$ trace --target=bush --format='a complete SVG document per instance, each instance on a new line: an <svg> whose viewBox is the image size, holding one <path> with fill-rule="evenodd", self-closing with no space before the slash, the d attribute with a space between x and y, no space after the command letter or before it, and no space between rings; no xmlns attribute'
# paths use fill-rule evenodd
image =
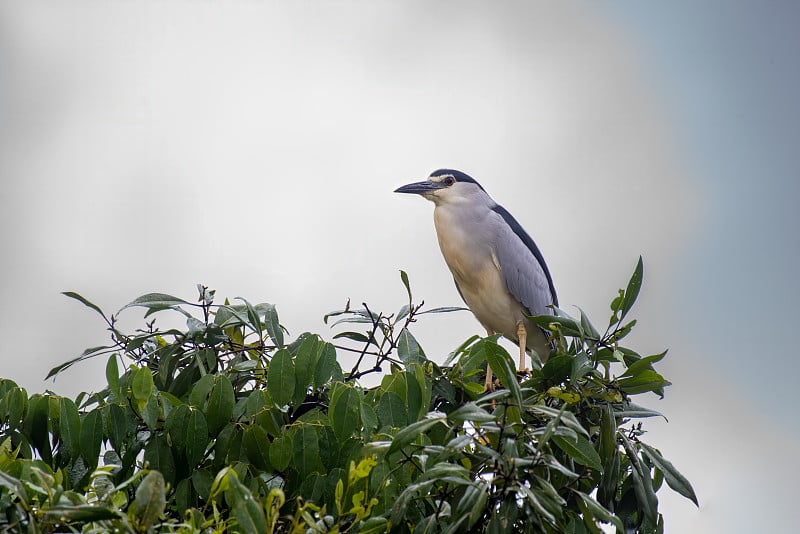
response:
<svg viewBox="0 0 800 534"><path fill-rule="evenodd" d="M609 325L601 334L583 313L575 319L562 312L535 320L550 332L557 349L544 367L517 377L512 359L495 337L468 339L440 365L428 359L408 328L423 316L456 308L427 309L414 302L405 272L401 274L409 302L392 315L348 307L325 317L338 329L357 324L356 331L340 331L330 342L307 332L288 343L274 306L246 302L216 304L214 292L200 285L197 303L162 294L145 294L123 308L143 307L146 317L168 311L186 316L186 328L160 331L153 320L131 334L117 327L117 319L76 293L64 293L98 313L109 327L111 344L92 348L49 372L51 377L86 359L108 354L106 387L97 393L82 393L74 400L51 393L30 395L11 380L0 378L0 527L18 532L289 532L293 533L394 532L599 532L601 523L613 525L617 532L664 532L656 494L663 483L697 503L689 482L655 448L642 442L643 426L632 421L660 414L632 403L632 397L652 392L662 395L668 383L654 368L666 353L643 357L620 344L636 323L626 320L643 280L641 259L626 289L612 301ZM494 393L482 391L487 361L500 381ZM363 376L386 371L377 387L361 386ZM355 365L345 372L336 353L353 352Z"/></svg>

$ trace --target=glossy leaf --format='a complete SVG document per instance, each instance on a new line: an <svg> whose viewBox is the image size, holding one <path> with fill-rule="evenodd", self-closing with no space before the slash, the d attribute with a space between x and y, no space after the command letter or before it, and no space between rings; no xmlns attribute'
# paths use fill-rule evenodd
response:
<svg viewBox="0 0 800 534"><path fill-rule="evenodd" d="M257 425L249 425L244 432L242 443L248 458L253 465L259 469L264 470L270 470L270 465L269 455L270 443L269 437L264 429Z"/></svg>
<svg viewBox="0 0 800 534"><path fill-rule="evenodd" d="M212 435L216 435L230 420L232 415L235 401L233 388L231 383L227 376L218 374L215 378L213 387L209 396L206 414L208 428L208 432Z"/></svg>
<svg viewBox="0 0 800 534"><path fill-rule="evenodd" d="M199 378L192 388L189 399L191 404L199 408L204 408L209 394L214 386L214 375L206 375Z"/></svg>
<svg viewBox="0 0 800 534"><path fill-rule="evenodd" d="M204 456L209 441L208 426L205 417L201 411L197 409L190 409L189 416L185 428L185 452L188 464L191 466L197 465Z"/></svg>
<svg viewBox="0 0 800 534"><path fill-rule="evenodd" d="M86 348L79 356L74 358L51 369L46 376L45 380L55 376L76 364L80 362L102 354L106 354L117 347L112 346L95 346L97 347Z"/></svg>
<svg viewBox="0 0 800 534"><path fill-rule="evenodd" d="M496 343L492 342L488 342L484 344L485 356L489 365L494 373L499 379L502 385L512 393L512 397L518 408L523 405L521 392L514 366L510 356L506 350Z"/></svg>
<svg viewBox="0 0 800 534"><path fill-rule="evenodd" d="M240 300L244 302L250 327L257 333L259 339L263 338L263 330L262 325L259 314L249 301L241 297L236 297L236 300Z"/></svg>
<svg viewBox="0 0 800 534"><path fill-rule="evenodd" d="M174 485L176 473L175 461L172 450L167 441L162 435L155 435L148 443L144 450L143 458L146 465L149 469L159 471L163 476L166 482Z"/></svg>
<svg viewBox="0 0 800 534"><path fill-rule="evenodd" d="M613 524L619 533L626 531L625 530L622 521L590 496L580 491L574 490L574 491L580 498L582 503L592 514L596 518L604 522Z"/></svg>
<svg viewBox="0 0 800 534"><path fill-rule="evenodd" d="M633 395L652 391L657 392L670 384L660 374L653 370L648 369L644 369L635 376L622 378L618 381L620 389L629 395Z"/></svg>
<svg viewBox="0 0 800 534"><path fill-rule="evenodd" d="M570 456L575 461L598 471L602 471L602 462L600 457L590 442L583 435L578 435L576 440L572 440L568 438L557 435L553 435L552 440L559 448Z"/></svg>
<svg viewBox="0 0 800 534"><path fill-rule="evenodd" d="M135 499L132 508L136 523L141 529L149 529L158 522L166 507L165 480L161 473L157 471L150 471L142 480L136 490Z"/></svg>
<svg viewBox="0 0 800 534"><path fill-rule="evenodd" d="M428 414L426 418L411 424L400 429L395 436L389 449L388 455L400 449L413 442L421 434L438 424L446 424L446 415L441 413Z"/></svg>
<svg viewBox="0 0 800 534"><path fill-rule="evenodd" d="M97 465L98 460L103 437L103 427L100 409L96 409L85 414L80 424L80 453L88 465Z"/></svg>
<svg viewBox="0 0 800 534"><path fill-rule="evenodd" d="M141 402L146 402L153 392L154 388L154 384L152 374L149 368L144 367L134 369L132 384L132 391L134 399Z"/></svg>
<svg viewBox="0 0 800 534"><path fill-rule="evenodd" d="M293 458L296 468L302 477L306 477L314 472L318 472L322 470L319 447L319 439L317 433L312 425L308 424L300 424L293 435L293 447L294 451Z"/></svg>
<svg viewBox="0 0 800 534"><path fill-rule="evenodd" d="M387 426L397 428L405 426L408 421L408 414L406 406L402 399L395 392L386 392L381 397L376 412L381 426Z"/></svg>
<svg viewBox="0 0 800 534"><path fill-rule="evenodd" d="M289 465L293 456L293 443L291 438L288 434L284 434L275 438L270 445L268 454L270 463L275 470L279 471L284 471Z"/></svg>
<svg viewBox="0 0 800 534"><path fill-rule="evenodd" d="M640 445L644 453L663 474L666 481L670 488L693 502L699 507L699 504L695 493L689 481L674 467L672 463L662 457L660 453L655 449L646 444L642 443Z"/></svg>
<svg viewBox="0 0 800 534"><path fill-rule="evenodd" d="M272 305L268 305L265 311L265 326L269 335L273 342L278 347L283 347L284 343L284 337L282 328L280 324L276 308Z"/></svg>
<svg viewBox="0 0 800 534"><path fill-rule="evenodd" d="M80 432L81 424L79 412L74 402L70 399L63 397L59 398L60 407L59 430L61 444L60 449L60 453L68 459L74 459L78 457L81 451L80 440Z"/></svg>
<svg viewBox="0 0 800 534"><path fill-rule="evenodd" d="M448 419L457 423L462 423L466 421L481 423L495 420L495 416L477 405L473 402L469 402L448 414Z"/></svg>
<svg viewBox="0 0 800 534"><path fill-rule="evenodd" d="M126 440L128 433L128 419L126 416L125 409L121 406L117 404L112 404L108 406L107 417L107 421L108 437L111 444L116 451L121 452Z"/></svg>
<svg viewBox="0 0 800 534"><path fill-rule="evenodd" d="M401 269L400 274L401 280L407 292L408 297L409 301L411 301L413 297L412 296L409 279L407 273Z"/></svg>
<svg viewBox="0 0 800 534"><path fill-rule="evenodd" d="M316 367L314 371L314 386L317 390L322 387L330 380L334 373L337 364L336 359L336 348L330 343L324 343L319 355Z"/></svg>
<svg viewBox="0 0 800 534"><path fill-rule="evenodd" d="M625 317L635 303L640 291L643 279L643 261L641 256L640 256L634 271L628 283L624 296L621 308L620 320Z"/></svg>
<svg viewBox="0 0 800 534"><path fill-rule="evenodd" d="M92 309L108 321L105 315L101 309L96 305L76 292L66 291L68 292L62 292L62 294L70 298L77 300L86 306Z"/></svg>
<svg viewBox="0 0 800 534"><path fill-rule="evenodd" d="M294 405L300 405L305 398L307 391L312 384L320 350L320 342L316 336L307 336L297 349L295 359L295 391L293 401Z"/></svg>
<svg viewBox="0 0 800 534"><path fill-rule="evenodd" d="M360 403L360 394L353 388L347 385L343 385L335 390L329 407L328 414L334 432L338 440L342 441L352 436L359 422Z"/></svg>
<svg viewBox="0 0 800 534"><path fill-rule="evenodd" d="M286 406L293 397L296 383L295 369L295 365L290 352L284 348L276 352L270 361L267 376L267 388L270 398L277 407Z"/></svg>
<svg viewBox="0 0 800 534"><path fill-rule="evenodd" d="M148 293L135 299L123 307L122 309L138 306L142 307L163 309L184 304L187 305L192 305L192 304L182 299L163 293Z"/></svg>
<svg viewBox="0 0 800 534"><path fill-rule="evenodd" d="M262 534L267 531L266 521L263 510L259 502L254 499L252 494L247 487L242 484L236 477L230 475L229 480L230 487L227 493L227 499L232 502L233 510L233 516L236 520L237 524L237 530L247 534Z"/></svg>
<svg viewBox="0 0 800 534"><path fill-rule="evenodd" d="M119 392L120 387L119 380L119 375L117 355L111 355L107 362L105 373L108 384L110 389L115 392Z"/></svg>
<svg viewBox="0 0 800 534"><path fill-rule="evenodd" d="M398 352L398 356L403 363L407 366L414 363L420 363L426 360L424 353L419 344L410 332L405 327L401 332L398 338L398 344L397 348Z"/></svg>

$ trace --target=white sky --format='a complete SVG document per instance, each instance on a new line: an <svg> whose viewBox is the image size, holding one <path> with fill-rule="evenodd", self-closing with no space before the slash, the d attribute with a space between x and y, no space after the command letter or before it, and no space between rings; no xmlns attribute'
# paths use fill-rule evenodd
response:
<svg viewBox="0 0 800 534"><path fill-rule="evenodd" d="M637 315L642 325L634 340L643 353L671 349L662 370L674 383L663 402L654 397L648 404L668 415L670 423L647 421L651 440L692 481L701 501L700 509L666 489L661 492L668 533L790 532L793 512L790 483L800 474L800 430L792 404L798 367L791 346L800 251L798 128L798 9L793 2L727 2L651 4L612 3L241 2L5 2L0 5L0 292L0 333L6 341L0 375L13 378L33 391L47 387L66 394L100 386L102 365L86 364L45 385L41 380L49 368L105 340L101 322L58 292L75 290L111 312L144 292L162 291L193 299L197 281L218 289L218 295L275 303L292 335L308 330L328 335L321 316L351 299L388 311L404 302L397 270L407 270L415 293L432 306L461 304L436 245L429 202L390 193L398 185L422 179L437 167L456 167L471 174L528 229L547 257L563 306L579 305L601 323L615 290L626 282L639 253L645 258L646 280ZM427 318L414 332L430 356L439 359L480 328L467 313Z"/></svg>

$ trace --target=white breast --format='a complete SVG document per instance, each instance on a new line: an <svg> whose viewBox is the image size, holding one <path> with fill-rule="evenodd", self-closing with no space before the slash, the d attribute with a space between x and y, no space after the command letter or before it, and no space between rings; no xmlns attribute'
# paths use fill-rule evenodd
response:
<svg viewBox="0 0 800 534"><path fill-rule="evenodd" d="M475 212L466 214L462 211L449 206L437 206L434 212L434 221L441 251L467 305L484 328L504 335L512 339L516 337L516 323L525 316L525 310L509 293L501 275L501 271L492 247L480 243L493 243L492 226L479 220L468 224L462 219L465 215L476 217ZM466 227L479 229L484 234L471 234L465 230Z"/></svg>

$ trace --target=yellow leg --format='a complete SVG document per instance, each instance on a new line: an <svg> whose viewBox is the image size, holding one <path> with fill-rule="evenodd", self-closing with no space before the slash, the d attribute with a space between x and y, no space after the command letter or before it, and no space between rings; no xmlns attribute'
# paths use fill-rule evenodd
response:
<svg viewBox="0 0 800 534"><path fill-rule="evenodd" d="M485 391L494 391L493 374L491 368L487 362L487 369L485 385ZM487 330L487 336L490 336L494 334L494 332L490 330Z"/></svg>
<svg viewBox="0 0 800 534"><path fill-rule="evenodd" d="M527 333L523 321L519 321L517 324L517 333L519 344L519 371L521 372L525 370L525 365L526 343Z"/></svg>

